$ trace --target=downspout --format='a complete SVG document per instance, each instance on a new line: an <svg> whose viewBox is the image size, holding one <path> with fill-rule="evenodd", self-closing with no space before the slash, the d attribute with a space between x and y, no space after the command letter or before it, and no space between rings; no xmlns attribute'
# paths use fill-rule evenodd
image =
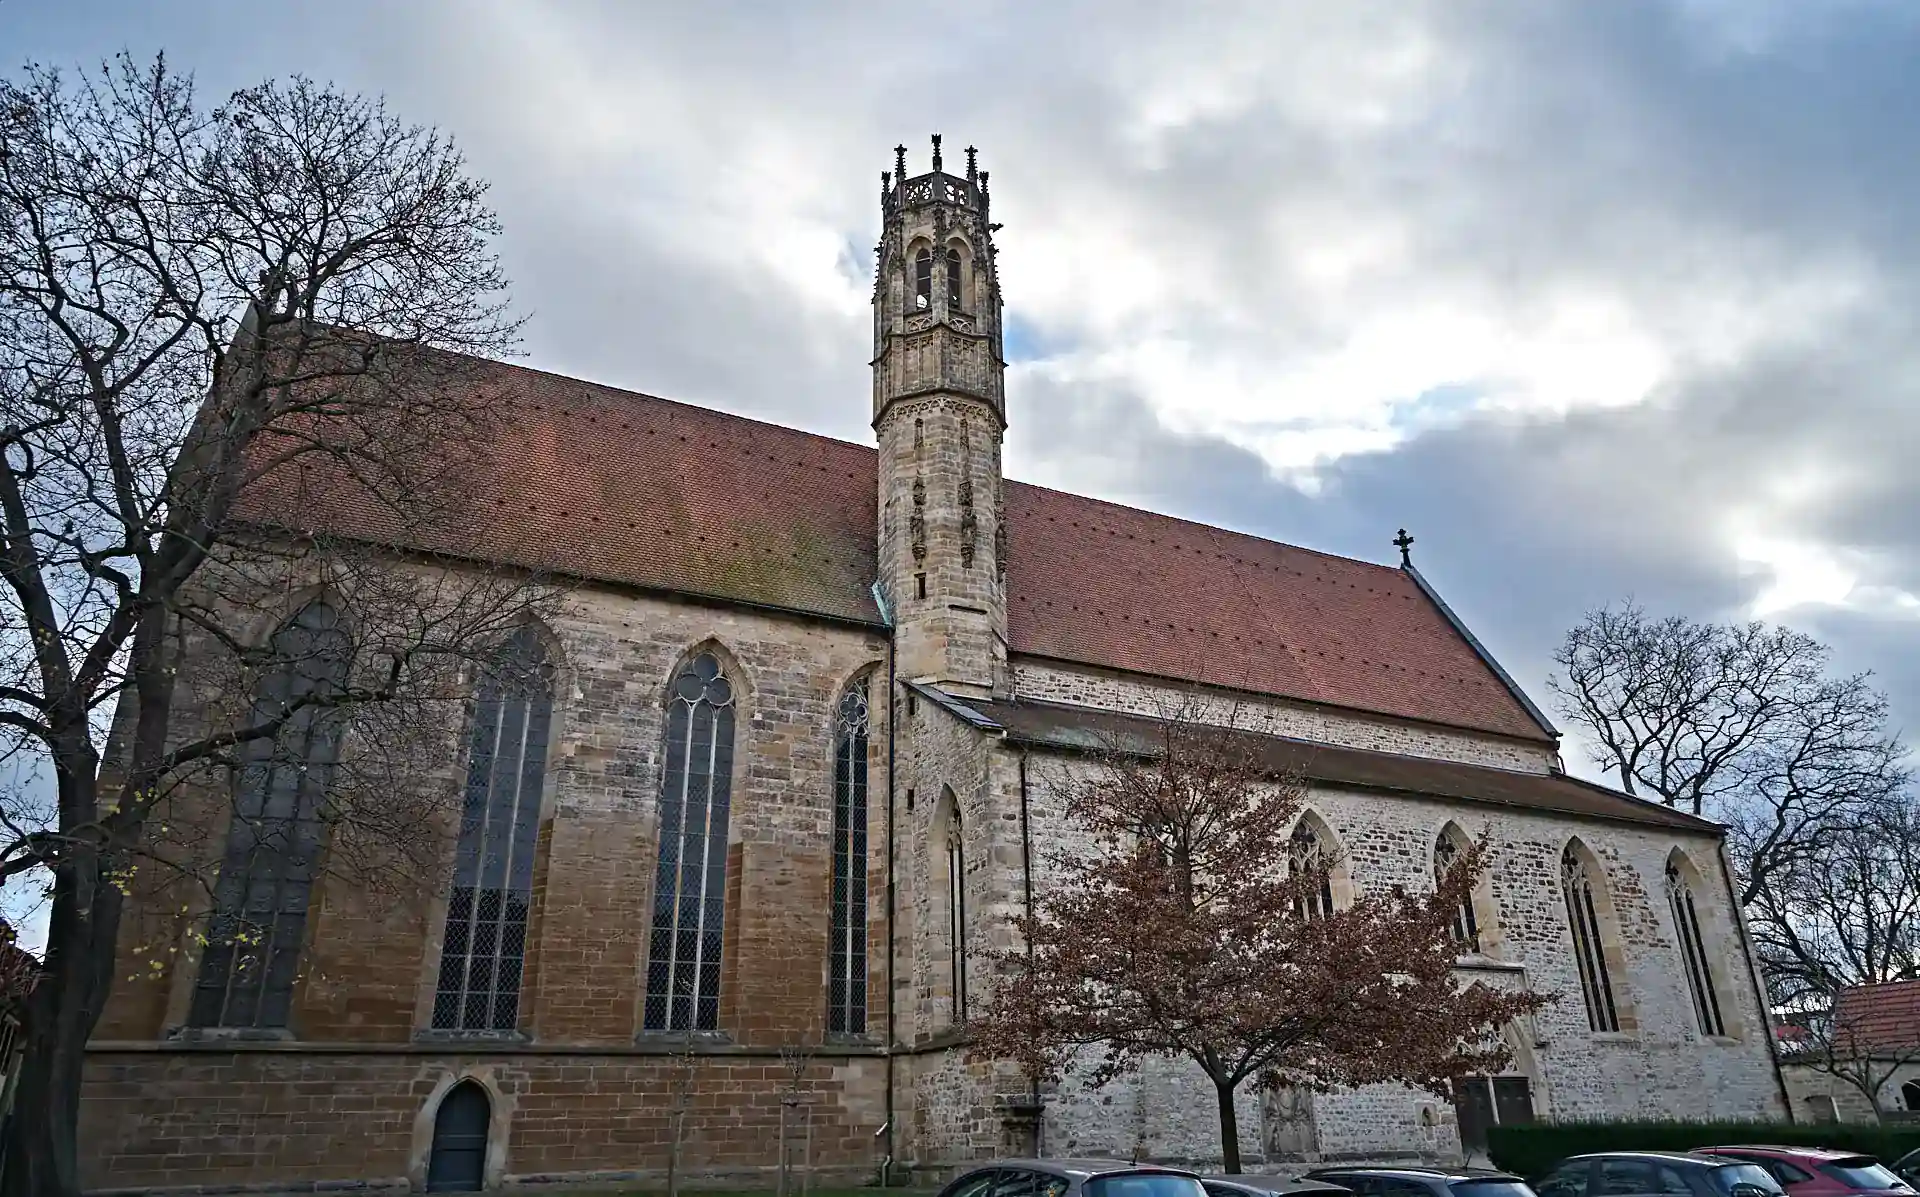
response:
<svg viewBox="0 0 1920 1197"><path fill-rule="evenodd" d="M1028 752L1024 749L1020 752L1018 764L1024 898L1024 911L1030 928L1034 915L1034 907L1028 776ZM1044 1119L1037 1079L1030 1078L1029 1102L1035 1117L1034 1146L1036 1158L1045 1158L1044 1140ZM1030 933L1024 937L1029 971L1033 962L1033 948Z"/></svg>
<svg viewBox="0 0 1920 1197"><path fill-rule="evenodd" d="M1743 950L1748 977L1752 985L1760 1010L1761 1028L1769 1058L1770 1067L1787 1119L1797 1121L1790 1094L1781 1071L1771 1018L1770 1003L1763 978L1760 974L1744 914L1732 881L1732 871L1723 836L1717 843L1717 853L1736 932Z"/></svg>
<svg viewBox="0 0 1920 1197"><path fill-rule="evenodd" d="M886 915L887 930L885 1079L884 1122L881 1129L884 1139L880 1180L883 1188L890 1184L893 1163L896 1157L895 1106L895 1044L899 1041L895 1024L896 962L895 896L896 882L895 825L896 821L895 780L896 728L899 705L896 700L896 657L893 621L879 582L875 581L872 588L874 601L888 630L887 647L887 817L886 840L887 862Z"/></svg>

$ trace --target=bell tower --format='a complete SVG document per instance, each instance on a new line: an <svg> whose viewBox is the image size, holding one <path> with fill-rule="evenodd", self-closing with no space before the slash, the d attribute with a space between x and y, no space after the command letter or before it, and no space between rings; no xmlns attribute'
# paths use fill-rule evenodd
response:
<svg viewBox="0 0 1920 1197"><path fill-rule="evenodd" d="M882 232L874 293L873 423L878 441L879 578L894 620L899 675L977 697L1007 690L1004 519L1001 452L1005 421L1000 295L989 214L988 176L967 148L965 176L945 173L938 134L932 137L931 171L908 178L905 146L896 147L895 170L881 173Z"/></svg>

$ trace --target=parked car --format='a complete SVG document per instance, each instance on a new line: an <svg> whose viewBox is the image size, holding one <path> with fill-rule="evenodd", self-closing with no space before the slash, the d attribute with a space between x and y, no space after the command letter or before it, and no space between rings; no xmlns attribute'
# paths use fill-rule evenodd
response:
<svg viewBox="0 0 1920 1197"><path fill-rule="evenodd" d="M1920 1150L1916 1150L1901 1157L1891 1165L1891 1169L1912 1187L1920 1188Z"/></svg>
<svg viewBox="0 0 1920 1197"><path fill-rule="evenodd" d="M1912 1192L1912 1186L1898 1174L1871 1157L1857 1153L1820 1148L1756 1145L1698 1148L1700 1153L1747 1161L1768 1169L1792 1197L1851 1197L1863 1194L1903 1194Z"/></svg>
<svg viewBox="0 0 1920 1197"><path fill-rule="evenodd" d="M1333 1183L1350 1189L1360 1197L1536 1197L1522 1177L1502 1171L1472 1168L1409 1167L1333 1167L1316 1169L1306 1174L1306 1179Z"/></svg>
<svg viewBox="0 0 1920 1197"><path fill-rule="evenodd" d="M1608 1152L1572 1157L1560 1163L1532 1185L1539 1197L1774 1197L1785 1192L1773 1174L1757 1164L1706 1154L1667 1152Z"/></svg>
<svg viewBox="0 0 1920 1197"><path fill-rule="evenodd" d="M1202 1177L1202 1183L1208 1197L1353 1197L1353 1190L1339 1184L1311 1179L1294 1179L1276 1175L1223 1174Z"/></svg>
<svg viewBox="0 0 1920 1197"><path fill-rule="evenodd" d="M1190 1171L1114 1160L1010 1159L977 1166L961 1174L941 1190L939 1197L1207 1197L1198 1175Z"/></svg>

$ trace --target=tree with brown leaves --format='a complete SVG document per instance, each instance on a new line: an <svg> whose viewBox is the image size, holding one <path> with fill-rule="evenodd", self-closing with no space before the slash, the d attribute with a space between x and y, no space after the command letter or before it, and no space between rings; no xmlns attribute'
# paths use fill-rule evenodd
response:
<svg viewBox="0 0 1920 1197"><path fill-rule="evenodd" d="M208 108L185 77L124 58L79 77L34 67L0 85L0 754L47 765L53 785L0 792L0 878L38 879L52 896L46 956L25 1010L25 1059L5 1153L5 1194L68 1197L79 1192L75 1136L83 1050L112 987L127 893L164 893L170 909L208 909L226 856L267 853L299 875L344 874L360 894L406 885L443 861L453 728L472 668L509 634L536 594L531 578L467 572L457 565L465 460L499 414L476 394L460 355L501 351L513 339L484 191L443 136L399 121L380 105L302 80L245 89ZM200 923L240 968L265 968L246 904ZM313 533L311 512L350 504L385 546ZM439 558L393 550L423 543L444 551Z"/></svg>
<svg viewBox="0 0 1920 1197"><path fill-rule="evenodd" d="M1234 1096L1246 1081L1323 1090L1394 1081L1443 1093L1457 1076L1500 1070L1509 1058L1500 1030L1551 999L1458 980L1454 920L1483 866L1484 843L1462 852L1431 893L1361 892L1340 904L1330 882L1337 863L1324 852L1300 851L1290 837L1303 811L1304 785L1263 766L1256 736L1196 721L1183 713L1158 721L1156 742L1113 742L1065 781L1067 818L1086 833L1088 848L1054 855L1055 881L1018 925L1027 943L995 958L1000 979L986 1013L972 1025L977 1052L1014 1061L1031 1077L1048 1080L1082 1067L1095 1088L1132 1070L1146 1057L1191 1058L1215 1085L1225 1169L1241 1169Z"/></svg>

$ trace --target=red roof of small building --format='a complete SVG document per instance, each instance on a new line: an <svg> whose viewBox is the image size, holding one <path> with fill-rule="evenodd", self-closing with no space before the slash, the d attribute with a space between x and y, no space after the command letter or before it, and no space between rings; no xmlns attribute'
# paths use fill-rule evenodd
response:
<svg viewBox="0 0 1920 1197"><path fill-rule="evenodd" d="M575 577L770 607L857 623L880 624L871 591L876 565L876 454L874 448L505 363L487 362L473 380L480 401L509 403L512 419L475 458L462 485L473 517L459 530L402 529L389 511L311 478L257 489L241 514L265 522L564 573ZM1011 652L1547 742L1554 739L1407 572L1023 483L1007 482L1009 635Z"/></svg>
<svg viewBox="0 0 1920 1197"><path fill-rule="evenodd" d="M1836 995L1834 1018L1836 1044L1849 1050L1894 1049L1909 1051L1920 1046L1920 979L1841 988Z"/></svg>

